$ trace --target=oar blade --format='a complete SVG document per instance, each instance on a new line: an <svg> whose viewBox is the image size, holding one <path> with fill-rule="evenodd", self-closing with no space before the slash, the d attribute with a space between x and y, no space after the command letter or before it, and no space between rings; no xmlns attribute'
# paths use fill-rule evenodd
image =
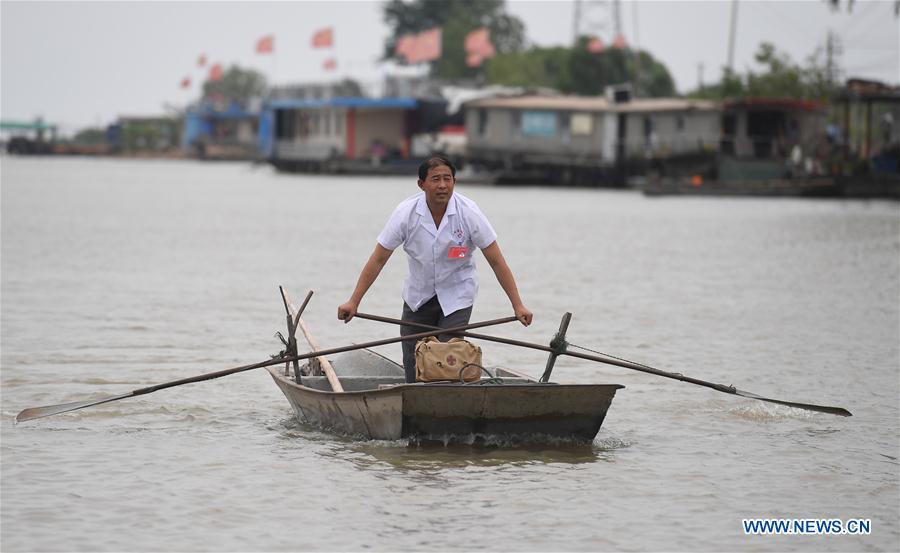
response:
<svg viewBox="0 0 900 553"><path fill-rule="evenodd" d="M28 408L20 412L16 417L15 422L18 423L80 409L130 397L134 394L129 393L123 395L83 401L48 406Z"/></svg>
<svg viewBox="0 0 900 553"><path fill-rule="evenodd" d="M840 407L824 406L812 404L792 402L763 397L752 393L739 390L735 390L735 394L744 397L806 410L819 412L848 417L853 416L848 410Z"/></svg>

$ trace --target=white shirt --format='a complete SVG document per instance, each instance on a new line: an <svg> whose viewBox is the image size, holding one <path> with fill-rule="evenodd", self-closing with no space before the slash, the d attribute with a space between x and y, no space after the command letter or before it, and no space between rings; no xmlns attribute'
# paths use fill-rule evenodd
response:
<svg viewBox="0 0 900 553"><path fill-rule="evenodd" d="M409 271L404 283L402 298L414 312L436 294L444 316L473 305L478 289L478 281L474 259L474 247L485 248L496 240L496 233L474 201L454 192L449 201L439 228L435 227L434 221L426 202L425 193L420 192L398 204L378 238L378 242L387 249L393 250L402 244L407 254Z"/></svg>

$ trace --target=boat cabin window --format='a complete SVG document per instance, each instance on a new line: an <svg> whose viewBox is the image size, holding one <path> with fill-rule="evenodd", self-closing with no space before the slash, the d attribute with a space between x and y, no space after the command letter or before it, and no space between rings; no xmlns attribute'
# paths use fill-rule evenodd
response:
<svg viewBox="0 0 900 553"><path fill-rule="evenodd" d="M736 115L733 113L725 113L721 119L721 135L719 147L720 153L728 155L734 155L735 151L734 137L736 133L737 123Z"/></svg>
<svg viewBox="0 0 900 553"><path fill-rule="evenodd" d="M297 112L297 129L294 136L296 136L304 138L308 136L310 131L310 115L302 112Z"/></svg>
<svg viewBox="0 0 900 553"><path fill-rule="evenodd" d="M485 137L487 125L487 110L483 108L478 110L478 134Z"/></svg>
<svg viewBox="0 0 900 553"><path fill-rule="evenodd" d="M293 111L281 109L274 110L275 128L275 135L276 139L290 138L294 136L296 127Z"/></svg>
<svg viewBox="0 0 900 553"><path fill-rule="evenodd" d="M785 132L785 123L786 115L783 111L766 110L764 111L750 111L747 115L747 133L753 144L753 153L755 158L768 158L774 155L783 155L786 153L778 151L780 147L779 142L783 139Z"/></svg>
<svg viewBox="0 0 900 553"><path fill-rule="evenodd" d="M643 135L645 140L649 140L654 129L654 123L652 118L644 116L643 121Z"/></svg>
<svg viewBox="0 0 900 553"><path fill-rule="evenodd" d="M569 142L571 139L571 123L572 113L562 113L558 116L559 126L559 136L563 142Z"/></svg>
<svg viewBox="0 0 900 553"><path fill-rule="evenodd" d="M593 116L589 113L573 113L570 118L570 132L574 135L590 135L593 131Z"/></svg>
<svg viewBox="0 0 900 553"><path fill-rule="evenodd" d="M656 122L652 117L646 116L643 119L643 128L644 148L647 153L651 153L657 151L659 140L656 131Z"/></svg>

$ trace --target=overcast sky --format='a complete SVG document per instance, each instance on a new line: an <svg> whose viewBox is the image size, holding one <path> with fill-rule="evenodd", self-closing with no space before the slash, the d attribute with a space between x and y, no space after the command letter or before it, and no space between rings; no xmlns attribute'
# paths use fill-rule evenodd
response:
<svg viewBox="0 0 900 553"><path fill-rule="evenodd" d="M65 133L85 126L110 124L118 115L149 115L165 113L167 105L181 107L197 95L208 68L197 68L197 57L205 53L210 61L256 68L277 84L332 80L349 76L371 84L391 69L378 61L387 33L378 1L221 2L54 2L1 0L0 5L0 114L4 120L32 120L37 116L61 125ZM798 62L824 46L829 29L841 39L842 53L838 60L846 75L900 83L900 20L894 16L894 1L856 1L851 14L843 7L835 13L824 0L738 2L735 65L739 73L754 68L753 55L761 41L770 41ZM727 61L732 0L623 2L620 6L621 25L627 42L647 50L669 68L680 93L696 87L701 71L706 84L716 80ZM507 0L508 11L523 20L530 43L543 46L566 45L572 43L574 0ZM611 1L582 0L582 32L596 34L609 43L613 33ZM314 31L325 26L335 27L335 47L330 50L313 50L309 42ZM257 55L253 49L258 38L270 34L275 36L274 55ZM326 72L321 66L329 56L337 59L338 71ZM193 85L185 91L178 85L188 75Z"/></svg>

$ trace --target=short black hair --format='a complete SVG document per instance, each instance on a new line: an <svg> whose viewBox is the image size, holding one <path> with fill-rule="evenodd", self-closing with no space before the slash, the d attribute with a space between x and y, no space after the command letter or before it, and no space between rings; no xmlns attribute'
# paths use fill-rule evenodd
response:
<svg viewBox="0 0 900 553"><path fill-rule="evenodd" d="M418 168L418 175L419 179L424 181L427 177L428 171L441 165L447 166L451 170L451 175L455 178L456 169L452 163L447 158L440 156L433 156L420 164Z"/></svg>

